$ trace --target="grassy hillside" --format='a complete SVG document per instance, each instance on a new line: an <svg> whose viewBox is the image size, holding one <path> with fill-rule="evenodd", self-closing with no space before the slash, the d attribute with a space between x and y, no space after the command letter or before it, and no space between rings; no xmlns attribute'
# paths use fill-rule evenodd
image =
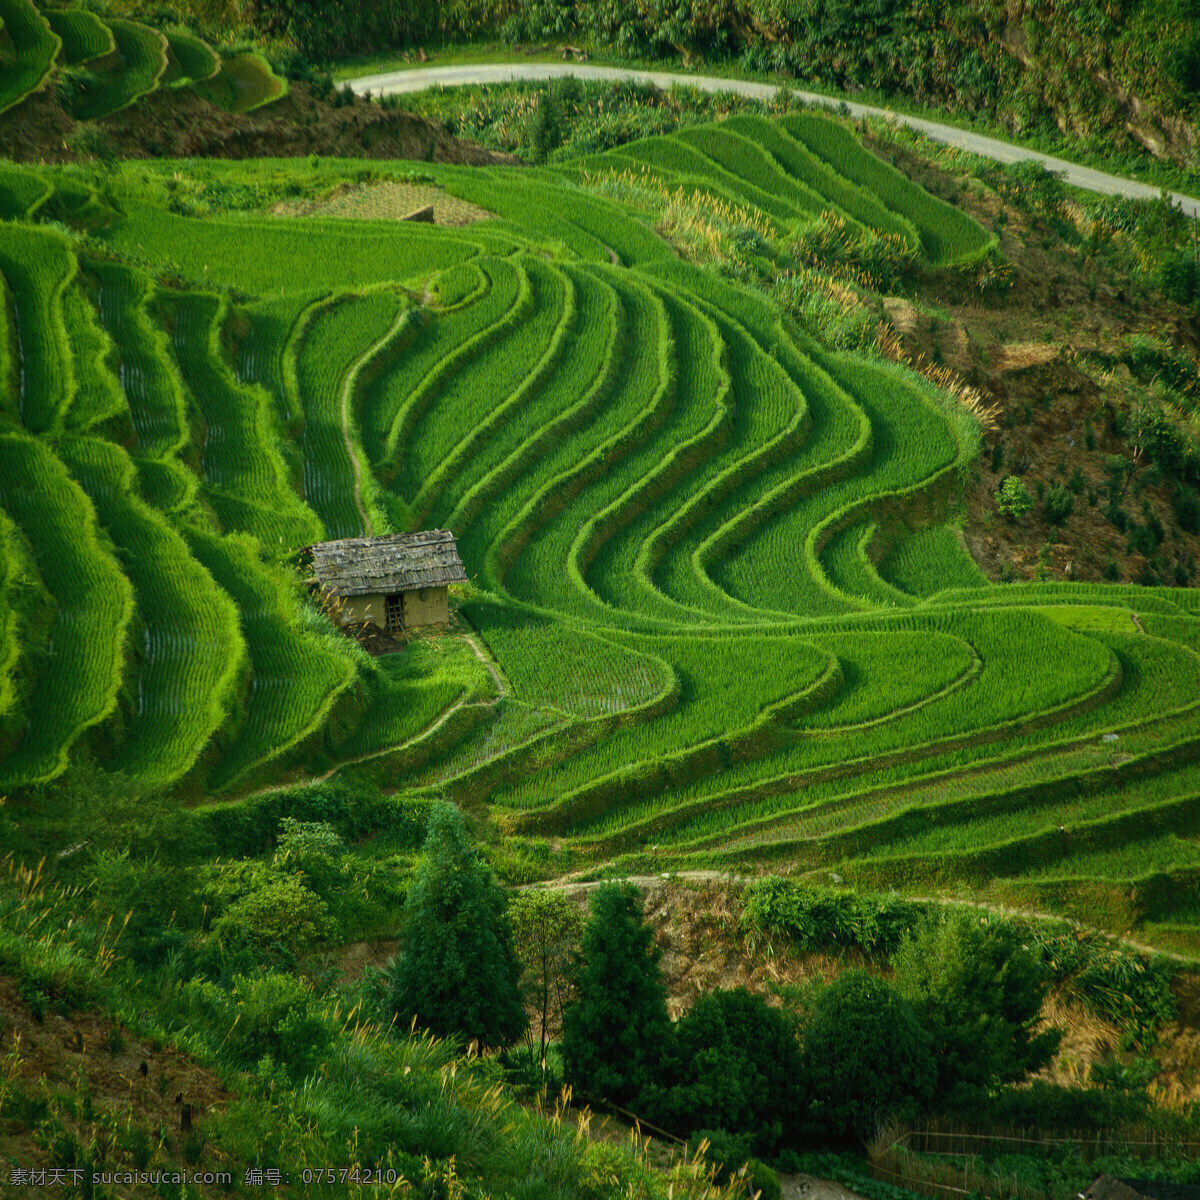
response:
<svg viewBox="0 0 1200 1200"><path fill-rule="evenodd" d="M3 740L5 783L23 805L45 804L26 789L86 760L190 801L213 792L232 804L268 782L345 772L486 807L516 879L614 859L630 869L764 864L917 892L984 893L1188 947L1194 934L1156 900L1158 880L1189 896L1199 864L1190 835L1200 664L1191 590L1046 584L995 588L972 565L952 522L981 439L977 416L909 369L824 345L781 316L761 291L681 261L648 221L664 196L728 218L753 269L778 274L775 245L804 245L832 222L864 244L882 240L920 271L971 277L993 261L995 240L961 211L914 186L829 119L804 114L699 127L544 171L431 167L438 185L497 217L458 228L260 215L199 216L190 195L285 195L330 189L344 174L340 164L207 165L187 183L163 170L114 177L86 241L23 222L5 225L2 262L10 306L5 529L34 586L8 622L16 631ZM294 554L311 539L412 526L454 528L469 574L456 629L418 670L373 663L306 606ZM96 631L79 641L79 666L47 653L70 605L83 605ZM70 507L91 537L58 545L40 532ZM43 715L86 669L71 724ZM55 481L63 505L34 505L21 479ZM78 588L80 570L113 574L117 588ZM35 181L62 190L67 178L45 169ZM490 676L464 639L495 662Z"/></svg>
<svg viewBox="0 0 1200 1200"><path fill-rule="evenodd" d="M446 165L451 136L411 117L420 162L389 162L394 106L319 102L307 84L258 117L232 114L214 137L289 138L276 159L119 162L121 145L182 154L188 120L214 119L200 88L248 109L273 88L184 29L56 11L76 113L97 105L87 166L4 165L0 171L0 1004L15 1042L0 1071L0 1149L10 1162L233 1167L230 1181L190 1184L186 1195L256 1194L253 1164L292 1171L280 1194L358 1196L369 1186L315 1172L321 1162L381 1166L390 1195L717 1198L724 1192L695 1158L600 1132L550 1098L532 1048L477 1060L389 1023L388 972L430 811L452 800L505 884L583 878L790 875L703 894L704 927L670 963L675 1011L712 983L775 987L802 1024L824 979L853 962L884 972L904 929L959 899L1030 947L1055 992L1042 1014L1071 1036L1037 1085L979 1098L987 1121L1029 1124L1034 1096L1059 1106L1034 1118L1057 1130L1143 1120L1168 1151L1194 1122L1194 980L1179 964L1200 954L1200 594L1192 588L1200 527L1186 232L1165 205L1075 204L1043 176L939 170L916 146L779 101L696 123L686 97L567 85L481 97L477 119L540 166ZM321 538L430 527L453 529L471 582L453 591L451 627L382 647L339 634L305 588L300 549ZM1119 529L1133 585L1091 582ZM1092 339L1078 356L1040 344L1059 317ZM899 1195L828 1160L820 1170L876 1200ZM13 108L57 129L59 100L37 92ZM671 880L657 935L677 951L671 912L690 903ZM1088 1169L1072 1159L1053 1185L1074 1196ZM999 584L1041 540L1027 583ZM331 144L381 155L371 164L324 155ZM1092 308L1058 308L1090 279ZM398 220L430 204L436 223Z"/></svg>

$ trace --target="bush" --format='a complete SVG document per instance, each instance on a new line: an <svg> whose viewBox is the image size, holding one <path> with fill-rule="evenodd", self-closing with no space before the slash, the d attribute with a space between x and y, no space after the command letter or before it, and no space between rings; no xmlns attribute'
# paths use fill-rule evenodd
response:
<svg viewBox="0 0 1200 1200"><path fill-rule="evenodd" d="M998 511L1006 520L1021 520L1033 509L1034 503L1025 485L1018 477L1010 475L1004 479L995 496Z"/></svg>
<svg viewBox="0 0 1200 1200"><path fill-rule="evenodd" d="M253 1065L265 1057L281 1063L294 1078L306 1076L316 1069L327 1052L332 1040L331 1031L319 1013L314 1009L310 992L302 981L292 976L272 973L259 978L233 977L234 993L238 1001L238 1018L225 1040L226 1049L233 1058L244 1065Z"/></svg>
<svg viewBox="0 0 1200 1200"><path fill-rule="evenodd" d="M1200 532L1200 498L1194 488L1179 486L1173 498L1173 508L1178 525L1182 531L1193 534Z"/></svg>
<svg viewBox="0 0 1200 1200"><path fill-rule="evenodd" d="M1061 526L1073 512L1075 498L1072 492L1068 487L1061 484L1054 484L1046 494L1043 504L1043 511L1046 521L1052 525Z"/></svg>
<svg viewBox="0 0 1200 1200"><path fill-rule="evenodd" d="M799 1083L802 1065L795 1023L781 1009L768 1007L762 998L738 988L700 996L690 1012L678 1022L663 1064L665 1087L648 1106L648 1114L669 1129L691 1132L699 1128L719 1128L744 1137L752 1152L773 1154L782 1139L795 1127L803 1106Z"/></svg>
<svg viewBox="0 0 1200 1200"><path fill-rule="evenodd" d="M809 1094L811 1118L821 1132L837 1137L851 1135L866 1139L888 1118L911 1119L934 1094L937 1073L928 1040L908 1002L886 982L861 970L844 971L820 996L803 1041L804 1082Z"/></svg>
<svg viewBox="0 0 1200 1200"><path fill-rule="evenodd" d="M582 937L581 964L576 983L577 998L564 1010L562 1051L566 1081L582 1093L625 1105L632 1104L653 1078L671 1032L666 1006L666 993L658 968L660 953L654 945L652 931L644 920L640 892L631 884L610 884L599 887L591 896L591 915Z"/></svg>
<svg viewBox="0 0 1200 1200"><path fill-rule="evenodd" d="M749 1195L759 1194L759 1200L781 1200L782 1190L778 1175L771 1167L752 1156L745 1141L721 1129L700 1130L688 1143L691 1156L696 1156L703 1144L707 1141L704 1157L715 1169L714 1181L732 1184L743 1179Z"/></svg>
<svg viewBox="0 0 1200 1200"><path fill-rule="evenodd" d="M213 932L223 939L234 942L245 939L262 946L283 945L293 949L325 940L334 933L334 925L324 901L295 877L277 877L264 874L258 883L243 895L231 902L213 924Z"/></svg>
<svg viewBox="0 0 1200 1200"><path fill-rule="evenodd" d="M889 894L855 893L768 876L751 884L745 891L740 927L749 944L784 939L804 950L838 950L854 946L872 952L891 953L922 913L923 905Z"/></svg>
<svg viewBox="0 0 1200 1200"><path fill-rule="evenodd" d="M931 913L903 943L893 960L897 988L914 1006L924 1031L930 1036L936 1065L939 1096L946 1098L966 1087L989 1093L998 1085L1017 1082L1050 1063L1061 1038L1060 1030L1035 1031L1050 978L1036 955L1025 948L1012 928L984 926L976 915L966 912Z"/></svg>
<svg viewBox="0 0 1200 1200"><path fill-rule="evenodd" d="M1200 266L1190 250L1169 252L1161 261L1158 279L1159 285L1166 298L1180 304L1190 305L1200 298Z"/></svg>

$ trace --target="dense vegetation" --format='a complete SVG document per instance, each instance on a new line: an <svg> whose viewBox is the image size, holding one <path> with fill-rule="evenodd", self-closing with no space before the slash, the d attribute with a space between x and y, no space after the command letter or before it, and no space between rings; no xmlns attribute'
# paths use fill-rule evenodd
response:
<svg viewBox="0 0 1200 1200"><path fill-rule="evenodd" d="M1136 148L1195 167L1195 123L1200 85L1200 14L1193 0L1062 0L1000 4L979 0L930 5L913 0L845 0L833 6L816 0L727 0L719 4L690 0L665 5L626 0L458 0L454 3L390 1L365 6L331 8L308 0L258 0L241 11L260 32L295 46L315 61L357 52L378 55L384 47L423 48L493 37L508 43L570 43L633 58L734 65L741 70L907 100L989 118L1016 132L1056 139L1063 133L1108 151Z"/></svg>

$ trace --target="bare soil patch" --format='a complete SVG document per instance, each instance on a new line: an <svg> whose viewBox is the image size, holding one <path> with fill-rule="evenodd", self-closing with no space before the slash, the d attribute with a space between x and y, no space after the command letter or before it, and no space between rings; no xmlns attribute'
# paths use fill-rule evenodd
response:
<svg viewBox="0 0 1200 1200"><path fill-rule="evenodd" d="M12 977L0 977L0 1058L9 1087L19 1092L25 1105L44 1103L81 1146L98 1145L115 1130L135 1126L148 1133L155 1163L180 1162L180 1150L187 1135L182 1129L184 1106L189 1106L193 1131L202 1136L205 1117L223 1109L232 1099L217 1077L171 1046L159 1047L105 1017L89 1012L60 1013L47 1006L40 1023L24 1002ZM0 1158L27 1168L54 1166L50 1149L20 1121L0 1121ZM240 1179L240 1169L216 1157L215 1149L205 1148L204 1169L233 1171ZM106 1147L109 1170L129 1161L119 1145ZM215 1188L200 1188L198 1195L222 1194ZM117 1189L118 1196L134 1192Z"/></svg>
<svg viewBox="0 0 1200 1200"><path fill-rule="evenodd" d="M859 1194L834 1181L821 1179L807 1174L800 1173L792 1175L779 1174L783 1200L864 1200Z"/></svg>
<svg viewBox="0 0 1200 1200"><path fill-rule="evenodd" d="M150 158L207 157L231 159L317 155L366 159L399 159L473 165L496 163L519 165L521 160L451 136L441 124L407 112L362 101L339 106L318 98L307 84L294 82L288 96L246 115L230 113L209 103L190 88L157 90L113 117L87 124L105 133L117 158ZM81 159L68 142L80 127L63 107L51 87L0 115L0 155L19 162L64 163Z"/></svg>

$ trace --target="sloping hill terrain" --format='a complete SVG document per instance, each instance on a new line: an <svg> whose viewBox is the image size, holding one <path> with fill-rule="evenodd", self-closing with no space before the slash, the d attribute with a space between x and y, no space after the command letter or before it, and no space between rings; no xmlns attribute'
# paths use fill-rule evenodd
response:
<svg viewBox="0 0 1200 1200"><path fill-rule="evenodd" d="M770 865L914 893L970 891L1192 947L1200 867L1195 831L1200 709L1200 601L1190 589L1057 584L993 587L974 565L953 522L982 435L977 415L909 369L820 345L752 289L682 261L649 222L649 196L668 193L738 216L751 256L755 227L799 238L827 218L899 246L926 271L975 270L995 252L989 233L870 154L843 125L805 112L776 121L744 118L639 142L553 170L428 166L428 181L494 217L455 228L320 216L206 215L203 193L251 187L260 205L353 180L355 167L301 161L147 170L99 189L64 171L9 169L0 250L5 296L0 491L0 785L19 806L54 803L46 785L85 760L189 805L208 795L235 806L265 786L353 769L385 786L480 807L509 838L514 872L531 877L616 858L623 867ZM373 660L311 610L300 589L294 554L315 538L430 526L454 529L470 577L453 634Z"/></svg>

